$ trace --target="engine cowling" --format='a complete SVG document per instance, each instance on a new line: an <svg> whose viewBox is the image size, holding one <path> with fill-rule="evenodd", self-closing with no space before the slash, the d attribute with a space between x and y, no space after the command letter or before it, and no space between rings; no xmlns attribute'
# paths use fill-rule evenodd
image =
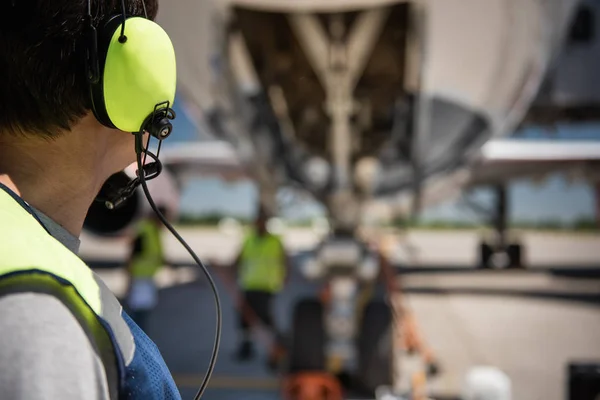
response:
<svg viewBox="0 0 600 400"><path fill-rule="evenodd" d="M140 186L132 196L116 209L110 210L101 202L94 202L88 211L83 228L86 232L99 236L117 236L127 234L141 217L150 214L152 210ZM172 220L177 218L179 211L179 205L180 191L172 174L165 168L157 178L147 182L149 191L157 206L166 208L167 218ZM126 169L110 177L108 181L119 186L126 184L134 175L137 168L136 164L132 164Z"/></svg>

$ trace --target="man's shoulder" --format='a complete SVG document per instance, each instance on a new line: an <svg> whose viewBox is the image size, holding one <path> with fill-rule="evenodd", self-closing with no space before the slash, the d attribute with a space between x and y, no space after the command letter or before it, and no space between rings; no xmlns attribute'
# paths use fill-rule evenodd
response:
<svg viewBox="0 0 600 400"><path fill-rule="evenodd" d="M30 330L31 337L38 337L46 340L50 338L60 331L83 331L77 319L70 309L58 298L49 293L27 292L17 292L0 295L0 318L2 330L13 331L23 328L33 328L39 325L47 325L49 329L45 329L41 331ZM63 337L60 341L67 339Z"/></svg>
<svg viewBox="0 0 600 400"><path fill-rule="evenodd" d="M285 247L284 245L282 236L278 234L272 233L268 233L268 237L271 243L281 251L285 251Z"/></svg>
<svg viewBox="0 0 600 400"><path fill-rule="evenodd" d="M247 229L249 230L245 230L242 237L242 244L245 245L251 242L257 237L257 233L252 229Z"/></svg>
<svg viewBox="0 0 600 400"><path fill-rule="evenodd" d="M27 393L53 393L60 394L67 390L76 390L71 394L85 398L108 399L108 385L101 358L96 352L94 345L70 309L56 297L49 294L24 292L6 294L0 297L0 364L0 386L20 393L15 399L27 398ZM25 389L16 386L13 380L17 381L25 375L30 376L31 386L25 393L18 392ZM56 370L56 365L60 365L60 371ZM47 379L48 375L54 378Z"/></svg>

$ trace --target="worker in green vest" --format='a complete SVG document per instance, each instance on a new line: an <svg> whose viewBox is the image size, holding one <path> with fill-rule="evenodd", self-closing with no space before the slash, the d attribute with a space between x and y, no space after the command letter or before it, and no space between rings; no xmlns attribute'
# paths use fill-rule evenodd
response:
<svg viewBox="0 0 600 400"><path fill-rule="evenodd" d="M289 262L282 240L278 236L268 232L267 228L268 214L264 208L260 207L253 227L245 237L239 254L232 266L237 276L237 281L242 293L242 306L240 312L241 341L235 356L240 361L247 360L253 357L254 350L251 338L251 327L253 323L260 322L272 332L275 339L269 360L271 364L276 361L278 350L282 345L282 340L273 318L272 306L275 295L281 291L287 279Z"/></svg>
<svg viewBox="0 0 600 400"><path fill-rule="evenodd" d="M153 211L138 223L127 268L129 277L129 284L126 303L132 318L143 330L147 330L147 321L152 310L156 307L158 300L157 288L154 279L157 273L165 264L161 236L162 223ZM167 215L165 207L159 207L159 211L164 215Z"/></svg>

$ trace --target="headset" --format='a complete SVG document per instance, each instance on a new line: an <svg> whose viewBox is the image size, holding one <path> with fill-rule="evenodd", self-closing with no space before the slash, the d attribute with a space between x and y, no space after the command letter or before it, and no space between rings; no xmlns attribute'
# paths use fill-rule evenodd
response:
<svg viewBox="0 0 600 400"><path fill-rule="evenodd" d="M221 308L219 296L214 282L204 264L158 209L148 190L147 181L155 178L163 171L159 158L161 143L173 132L171 122L176 116L172 108L176 89L176 60L173 46L167 33L156 23L148 19L144 1L144 17L130 16L126 14L125 0L121 0L121 13L113 16L96 27L93 22L91 0L87 0L85 65L93 113L99 122L105 126L134 134L137 168L137 176L106 198L96 200L103 201L107 208L113 209L124 203L140 185L151 207L165 226L185 248L200 267L210 284L215 298L216 312L216 328L214 344L208 370L194 399L198 400L202 397L215 366L221 338ZM152 136L159 141L156 155L147 149ZM150 135L144 144L144 136L146 132ZM153 160L146 165L146 156Z"/></svg>

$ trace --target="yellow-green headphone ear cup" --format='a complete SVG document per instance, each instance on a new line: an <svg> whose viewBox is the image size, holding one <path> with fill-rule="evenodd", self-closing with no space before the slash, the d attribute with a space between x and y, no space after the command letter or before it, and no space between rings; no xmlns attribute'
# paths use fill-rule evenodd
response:
<svg viewBox="0 0 600 400"><path fill-rule="evenodd" d="M126 132L135 132L139 131L144 122L153 112L157 104L168 102L172 105L174 100L176 88L176 62L174 48L168 35L159 25L152 21L141 17L133 17L126 20L124 33L127 39L122 43L118 40L121 35L121 25L114 31L107 50L103 76L103 93L105 106L108 117L115 127Z"/></svg>

